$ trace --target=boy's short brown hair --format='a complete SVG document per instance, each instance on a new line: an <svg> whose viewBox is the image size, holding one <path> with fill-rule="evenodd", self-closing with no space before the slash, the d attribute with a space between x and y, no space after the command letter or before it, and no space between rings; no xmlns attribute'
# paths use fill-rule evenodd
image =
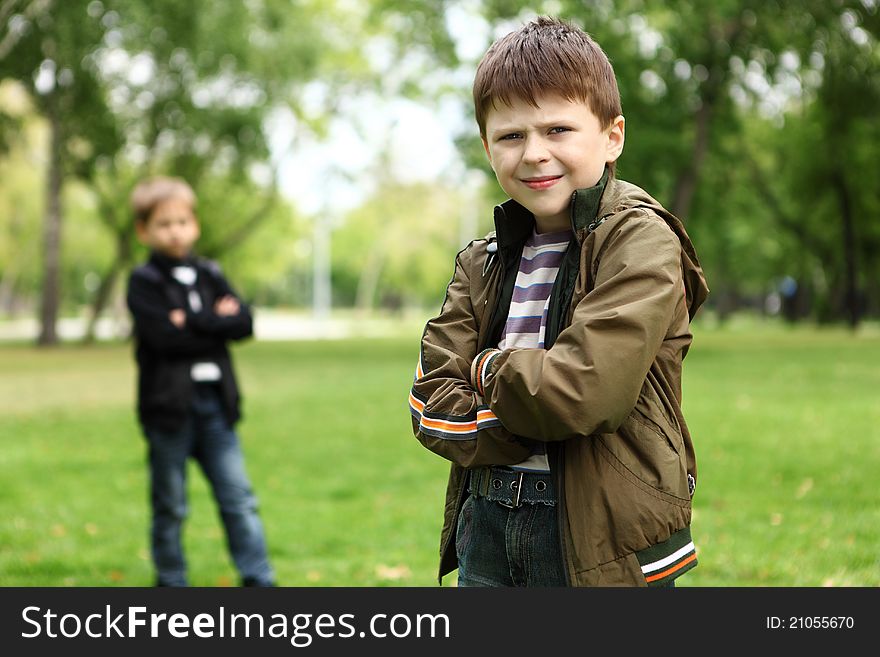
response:
<svg viewBox="0 0 880 657"><path fill-rule="evenodd" d="M135 220L142 223L147 221L155 208L161 203L171 199L178 199L187 203L192 210L196 206L196 197L192 188L187 182L180 178L157 176L138 183L132 192L130 200Z"/></svg>
<svg viewBox="0 0 880 657"><path fill-rule="evenodd" d="M535 106L540 95L555 93L569 100L585 102L598 119L603 129L608 127L622 112L618 87L613 68L605 53L595 41L581 29L565 21L549 17L540 17L499 39L489 48L477 68L473 88L475 113L481 136L485 138L486 120L489 108L499 101L507 103L513 99L521 99Z"/></svg>

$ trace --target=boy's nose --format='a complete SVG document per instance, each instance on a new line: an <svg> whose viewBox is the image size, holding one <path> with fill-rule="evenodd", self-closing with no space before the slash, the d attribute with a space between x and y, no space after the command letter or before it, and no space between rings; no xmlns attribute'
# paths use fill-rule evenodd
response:
<svg viewBox="0 0 880 657"><path fill-rule="evenodd" d="M524 162L529 164L542 162L549 159L549 152L543 140L536 137L527 137L524 144L524 149L522 158Z"/></svg>

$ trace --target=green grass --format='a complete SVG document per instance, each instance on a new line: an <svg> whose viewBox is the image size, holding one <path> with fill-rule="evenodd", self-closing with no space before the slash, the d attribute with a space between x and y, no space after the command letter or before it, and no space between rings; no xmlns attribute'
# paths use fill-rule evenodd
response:
<svg viewBox="0 0 880 657"><path fill-rule="evenodd" d="M880 508L875 480L880 468L880 336L839 331L700 329L685 368L685 410L696 445L699 469L693 530L702 565L678 582L683 586L880 586ZM406 339L244 344L235 349L244 395L245 420L238 426L280 584L288 586L430 586L436 583L437 553L447 466L412 439L406 401L417 352L418 333ZM140 586L152 583L148 557L145 445L133 415L134 371L129 345L104 345L41 350L19 345L0 345L0 586ZM193 584L207 586L236 584L214 506L202 475L192 466L186 544Z"/></svg>
<svg viewBox="0 0 880 657"><path fill-rule="evenodd" d="M880 500L876 481L880 465L880 339L875 332L854 336L846 332L797 329L747 332L710 332L699 334L692 354L686 359L685 410L697 449L699 481L695 502L694 533L702 564L686 582L706 586L880 586Z"/></svg>

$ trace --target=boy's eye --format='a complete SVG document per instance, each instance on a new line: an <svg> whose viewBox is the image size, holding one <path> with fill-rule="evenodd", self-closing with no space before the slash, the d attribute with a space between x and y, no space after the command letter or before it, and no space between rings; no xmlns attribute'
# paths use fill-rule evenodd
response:
<svg viewBox="0 0 880 657"><path fill-rule="evenodd" d="M550 133L553 134L558 134L570 131L572 129L566 126L557 126L550 129Z"/></svg>
<svg viewBox="0 0 880 657"><path fill-rule="evenodd" d="M502 135L499 139L499 141L510 140L512 140L517 139L521 137L521 133L515 132L511 132L513 133L509 133Z"/></svg>

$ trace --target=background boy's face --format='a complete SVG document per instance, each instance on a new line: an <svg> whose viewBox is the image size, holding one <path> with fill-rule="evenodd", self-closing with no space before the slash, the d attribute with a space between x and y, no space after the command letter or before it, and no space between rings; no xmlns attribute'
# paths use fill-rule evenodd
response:
<svg viewBox="0 0 880 657"><path fill-rule="evenodd" d="M199 225L190 205L185 201L178 199L171 198L156 205L146 222L137 222L137 232L139 240L153 250L173 258L184 258L189 254L200 233Z"/></svg>
<svg viewBox="0 0 880 657"><path fill-rule="evenodd" d="M556 94L537 98L538 107L518 98L509 104L499 102L487 112L484 145L491 165L501 186L507 194L535 214L538 232L562 231L570 228L569 208L573 191L596 185L601 178L606 162L614 162L622 152L624 137L624 121L622 116L617 118L608 129L603 129L588 105L580 101L570 101Z"/></svg>

